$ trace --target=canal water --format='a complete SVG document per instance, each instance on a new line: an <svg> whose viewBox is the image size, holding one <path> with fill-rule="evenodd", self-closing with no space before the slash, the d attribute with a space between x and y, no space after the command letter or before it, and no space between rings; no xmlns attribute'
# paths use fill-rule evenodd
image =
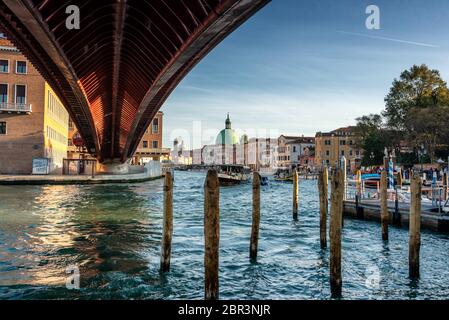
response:
<svg viewBox="0 0 449 320"><path fill-rule="evenodd" d="M0 299L203 299L203 186L205 173L176 172L174 196L174 230L171 272L165 275L159 273L162 214L162 181L125 185L69 186L0 186ZM329 280L329 250L321 251L319 243L319 217L316 181L300 181L300 218L298 222L292 222L292 184L272 183L262 189L262 215L259 256L257 264L251 264L248 257L251 222L251 185L223 188L221 193L220 293L222 299L330 299ZM390 242L384 243L381 239L381 231L378 223L346 220L343 235L343 299L449 299L449 236L428 232L422 233L421 280L415 281L408 280L408 230L390 228ZM66 270L68 266L77 266L80 272L80 290L68 290L65 285L67 277Z"/></svg>

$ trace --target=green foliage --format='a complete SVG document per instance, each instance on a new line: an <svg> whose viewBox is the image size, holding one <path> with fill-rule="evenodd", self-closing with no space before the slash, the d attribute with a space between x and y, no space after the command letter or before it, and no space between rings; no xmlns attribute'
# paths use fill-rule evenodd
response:
<svg viewBox="0 0 449 320"><path fill-rule="evenodd" d="M378 132L374 132L366 136L362 141L362 147L364 151L364 157L362 160L362 166L375 166L383 164L384 150L388 145L388 142L385 136L379 130Z"/></svg>
<svg viewBox="0 0 449 320"><path fill-rule="evenodd" d="M384 125L382 116L378 114L372 114L355 119L357 120L356 133L360 138L358 146L364 150L364 157L362 160L362 166L371 166L382 165L383 163L384 152L385 148L391 149L400 141L399 136L395 131L387 130Z"/></svg>
<svg viewBox="0 0 449 320"><path fill-rule="evenodd" d="M357 131L361 138L360 144L365 151L365 157L362 162L363 165L374 165L381 164L385 147L391 149L395 148L399 151L398 147L401 140L406 142L411 149L418 150L423 145L428 155L429 161L434 162L436 155L448 153L449 135L449 90L446 83L441 77L439 71L430 69L424 64L420 66L414 65L411 69L404 71L399 78L394 80L392 87L385 99L386 108L382 115L368 115L357 119ZM416 153L404 154L397 152L398 162L410 165L421 161ZM370 158L374 155L374 160Z"/></svg>
<svg viewBox="0 0 449 320"><path fill-rule="evenodd" d="M419 109L424 109L439 106L449 106L449 90L445 81L441 79L439 71L430 69L424 64L420 66L415 65L409 70L404 71L401 75L399 80L395 79L389 93L385 99L386 105L386 109L383 115L387 122L388 127L398 130L402 130L406 129L406 125L409 112L412 108Z"/></svg>
<svg viewBox="0 0 449 320"><path fill-rule="evenodd" d="M397 163L404 165L406 167L413 167L413 165L420 162L420 160L416 153L412 152L414 153L399 153L397 156Z"/></svg>
<svg viewBox="0 0 449 320"><path fill-rule="evenodd" d="M427 108L411 108L406 116L405 130L407 135L407 139L410 145L416 148L423 145L427 151L430 157L430 161L434 162L438 144L441 142L446 141L449 123L449 107L443 106L432 106Z"/></svg>
<svg viewBox="0 0 449 320"><path fill-rule="evenodd" d="M362 137L362 139L363 139L373 134L382 129L383 124L383 120L381 115L377 114L369 114L371 115L363 116L361 117L356 119L357 123L356 132L358 136Z"/></svg>

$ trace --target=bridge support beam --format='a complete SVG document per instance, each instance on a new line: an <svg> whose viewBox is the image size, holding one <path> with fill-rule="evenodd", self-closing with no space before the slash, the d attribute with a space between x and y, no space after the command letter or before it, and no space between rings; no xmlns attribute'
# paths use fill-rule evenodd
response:
<svg viewBox="0 0 449 320"><path fill-rule="evenodd" d="M97 172L101 174L129 174L130 172L130 165L127 161L126 163L98 163L97 166Z"/></svg>

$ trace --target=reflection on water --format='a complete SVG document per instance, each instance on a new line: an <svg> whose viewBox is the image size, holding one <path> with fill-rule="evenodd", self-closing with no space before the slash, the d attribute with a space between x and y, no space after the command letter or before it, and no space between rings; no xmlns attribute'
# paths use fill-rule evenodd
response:
<svg viewBox="0 0 449 320"><path fill-rule="evenodd" d="M0 186L0 299L203 299L203 187L204 174L176 172L174 198L174 230L171 273L164 275L159 274L159 263L162 217L162 181L131 185L66 186ZM300 222L292 222L291 205L291 185L274 183L262 189L262 220L258 263L250 263L248 254L251 223L251 184L222 189L221 202L220 289L222 299L330 299L328 262L329 256L328 250L321 250L319 242L319 215L315 181L302 181L300 188ZM343 233L343 299L447 299L449 295L449 261L446 257L449 247L449 236L425 232L422 236L421 280L412 282L408 278L408 231L390 227L390 243L381 242L380 226L374 222L346 221ZM65 288L66 277L65 270L68 265L79 265L81 277L81 289L70 291ZM366 271L377 267L381 276L378 288L371 289L366 286Z"/></svg>

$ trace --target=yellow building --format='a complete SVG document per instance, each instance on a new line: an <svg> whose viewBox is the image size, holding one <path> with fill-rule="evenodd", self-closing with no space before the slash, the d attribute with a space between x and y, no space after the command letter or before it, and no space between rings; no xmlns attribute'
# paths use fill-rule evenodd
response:
<svg viewBox="0 0 449 320"><path fill-rule="evenodd" d="M327 133L318 132L316 135L315 142L316 151L315 151L317 167L321 168L324 166L334 166L338 165L340 159L344 156L347 160L347 167L354 171L360 167L363 154L363 150L361 150L358 143L359 139L354 132L355 127L348 127L340 128Z"/></svg>
<svg viewBox="0 0 449 320"><path fill-rule="evenodd" d="M0 34L0 174L39 174L58 173L62 171L62 159L66 157L67 151L68 121L68 114L53 91L36 69L16 47Z"/></svg>
<svg viewBox="0 0 449 320"><path fill-rule="evenodd" d="M61 169L63 165L63 159L67 157L69 121L69 115L61 102L48 83L45 83L45 103L44 126L44 139L45 157L51 159L50 166L50 171L53 171Z"/></svg>

